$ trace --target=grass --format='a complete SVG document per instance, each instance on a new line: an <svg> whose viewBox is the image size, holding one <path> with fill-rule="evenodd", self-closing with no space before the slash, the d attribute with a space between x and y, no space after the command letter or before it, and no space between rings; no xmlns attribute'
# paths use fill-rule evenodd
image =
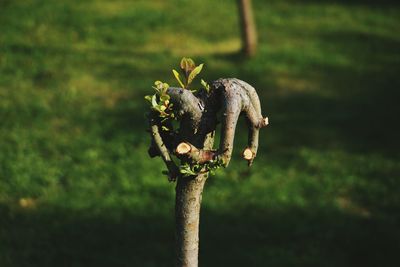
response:
<svg viewBox="0 0 400 267"><path fill-rule="evenodd" d="M252 84L258 89L265 113L270 117L271 126L262 132L259 156L250 170L237 155L228 169L219 172L208 180L203 198L200 263L205 266L396 266L399 243L400 179L398 113L400 54L400 9L395 2L387 1L378 4L368 1L254 1L260 44L257 57L246 61L236 54L240 44L235 1L99 1L76 1L2 0L0 8L0 266L172 266L174 261L173 207L174 203L174 188L160 172L164 169L160 159L151 160L146 153L149 142L144 115L147 106L142 96L150 92L153 81L160 78L174 85L170 71L182 56L193 56L197 62L205 62L204 77L210 80L222 77L238 77ZM246 140L244 126L240 123L236 140L238 152Z"/></svg>

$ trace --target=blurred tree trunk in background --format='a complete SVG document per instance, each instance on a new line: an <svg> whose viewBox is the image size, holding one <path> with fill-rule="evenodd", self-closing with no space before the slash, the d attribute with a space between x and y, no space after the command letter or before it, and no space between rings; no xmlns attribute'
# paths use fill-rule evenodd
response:
<svg viewBox="0 0 400 267"><path fill-rule="evenodd" d="M251 0L238 0L238 7L240 16L240 20L242 36L242 40L243 52L246 56L250 57L255 55L257 47L257 35L255 22L252 10Z"/></svg>

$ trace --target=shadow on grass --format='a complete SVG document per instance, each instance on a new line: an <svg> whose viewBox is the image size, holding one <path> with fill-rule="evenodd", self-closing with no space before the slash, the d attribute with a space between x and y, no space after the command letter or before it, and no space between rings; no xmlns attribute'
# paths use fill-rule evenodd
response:
<svg viewBox="0 0 400 267"><path fill-rule="evenodd" d="M11 212L3 207L1 211L1 228L3 252L2 256L7 255L7 258L0 259L0 266L12 266L171 266L173 261L173 250L174 236L171 230L172 226L171 219L157 216L134 216L119 214L119 219L111 218L108 212L98 216L90 216L86 211L80 212L65 210L34 210Z"/></svg>
<svg viewBox="0 0 400 267"><path fill-rule="evenodd" d="M396 225L387 221L362 217L343 213L332 207L308 208L291 208L274 210L248 206L245 210L224 214L205 208L202 216L200 261L202 266L357 266L395 266L395 256L399 248ZM34 210L12 212L3 206L0 211L1 219L2 246L8 258L0 258L1 266L120 266L173 266L174 258L173 217L125 214L120 210L118 218L113 219L106 215L92 216L85 212L77 212L59 209L50 211Z"/></svg>
<svg viewBox="0 0 400 267"><path fill-rule="evenodd" d="M343 213L332 207L324 207L304 209L279 207L278 210L270 210L251 206L241 213L220 214L207 211L203 214L202 249L204 266L356 266L360 265L371 266L394 266L396 252L400 246L397 242L399 237L396 233L396 226L383 221L367 219L352 215Z"/></svg>

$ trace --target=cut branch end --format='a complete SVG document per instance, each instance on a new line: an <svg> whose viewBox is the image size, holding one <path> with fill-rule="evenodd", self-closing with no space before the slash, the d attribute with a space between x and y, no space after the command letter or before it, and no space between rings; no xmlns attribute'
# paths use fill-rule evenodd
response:
<svg viewBox="0 0 400 267"><path fill-rule="evenodd" d="M187 143L183 142L179 144L176 149L176 153L180 155L184 155L189 153L191 150L191 145Z"/></svg>
<svg viewBox="0 0 400 267"><path fill-rule="evenodd" d="M262 128L267 126L269 124L269 120L268 117L264 117L266 118L262 118L259 123L258 126L258 128Z"/></svg>
<svg viewBox="0 0 400 267"><path fill-rule="evenodd" d="M253 159L254 158L254 154L252 150L250 148L246 148L243 152L242 155L244 159L249 161Z"/></svg>
<svg viewBox="0 0 400 267"><path fill-rule="evenodd" d="M269 124L269 120L268 117L265 117L263 120L263 126L267 126Z"/></svg>

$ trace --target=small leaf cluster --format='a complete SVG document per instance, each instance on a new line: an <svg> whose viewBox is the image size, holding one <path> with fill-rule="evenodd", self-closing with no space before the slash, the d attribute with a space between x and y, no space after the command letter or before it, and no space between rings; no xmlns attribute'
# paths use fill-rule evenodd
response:
<svg viewBox="0 0 400 267"><path fill-rule="evenodd" d="M196 65L194 61L190 58L185 58L185 57L181 59L180 66L181 73L183 74L184 80L182 81L181 77L179 73L179 72L174 69L172 71L174 76L178 82L181 87L185 89L188 89L195 78L201 72L204 65L203 63L197 66ZM208 84L203 80L202 80L202 84L205 88L207 87L203 84ZM208 88L209 90L209 85Z"/></svg>
<svg viewBox="0 0 400 267"><path fill-rule="evenodd" d="M201 85L203 86L204 90L206 90L207 93L211 92L210 91L210 87L208 83L202 79L201 80Z"/></svg>
<svg viewBox="0 0 400 267"><path fill-rule="evenodd" d="M167 93L167 89L169 88L169 85L160 81L156 81L154 84L153 88L155 89L156 93L153 95L146 95L145 98L147 100L151 103L152 109L157 111L160 113L160 117L165 118L174 118L175 116L172 109L173 105L170 101L170 97Z"/></svg>
<svg viewBox="0 0 400 267"><path fill-rule="evenodd" d="M144 99L148 100L151 105L152 109L159 112L161 118L167 119L169 118L176 119L175 115L172 108L173 104L170 101L170 97L167 92L169 85L166 83L159 81L155 81L153 88L155 89L156 93L152 95L146 95ZM182 81L178 72L174 68L172 71L176 79L181 87L185 89L189 89L189 87L193 81L196 76L202 71L204 64L196 65L194 61L190 58L183 57L180 62L180 68L183 75L185 79ZM208 92L210 91L210 86L202 78L201 83L204 89ZM162 130L168 130L167 128Z"/></svg>
<svg viewBox="0 0 400 267"><path fill-rule="evenodd" d="M187 162L180 166L180 172L183 176L187 177L188 176L197 175L201 173L210 172L210 174L214 174L216 170L223 166L223 160L218 158L202 164L196 163L189 163Z"/></svg>
<svg viewBox="0 0 400 267"><path fill-rule="evenodd" d="M169 121L178 119L174 113L173 105L170 101L170 97L168 94L168 89L170 86L166 83L156 80L153 87L156 92L152 95L146 95L145 98L150 104L152 109L158 112L160 117L162 118L161 123L161 130L165 132L175 133L172 128L167 128L170 127ZM182 79L179 72L174 69L172 71L181 88L194 92L197 90L189 89L194 79L199 75L203 68L204 64L196 65L194 61L190 58L183 57L180 62L180 70L183 77ZM198 175L200 173L208 172L212 173L223 165L222 160L217 159L201 164L193 162L191 163L187 162L180 165L180 173L184 176ZM210 92L210 87L207 82L201 79L201 84L204 90L208 93Z"/></svg>

